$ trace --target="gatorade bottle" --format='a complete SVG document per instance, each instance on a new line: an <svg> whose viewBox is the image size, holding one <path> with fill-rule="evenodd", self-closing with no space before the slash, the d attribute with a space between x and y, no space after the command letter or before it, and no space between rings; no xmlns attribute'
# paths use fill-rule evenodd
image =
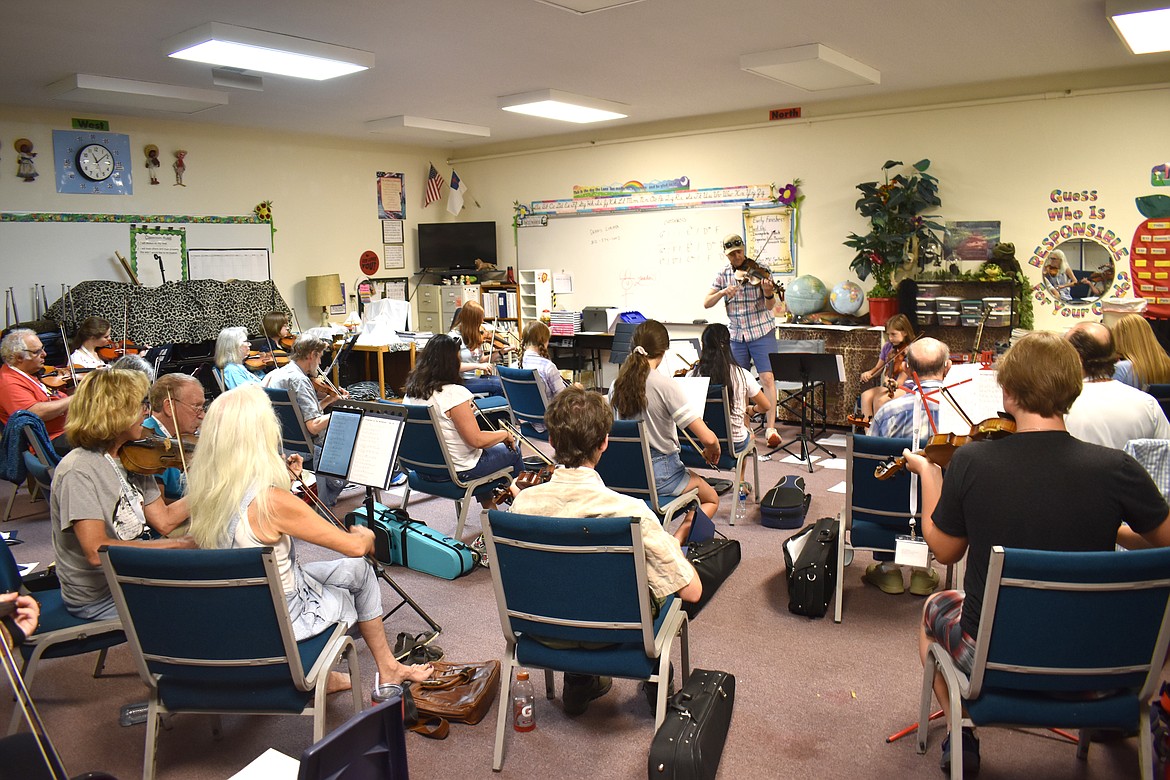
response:
<svg viewBox="0 0 1170 780"><path fill-rule="evenodd" d="M519 732L525 732L533 730L536 725L534 704L535 700L533 688L529 678L528 670L518 670L516 674L516 681L512 691L513 723L514 729Z"/></svg>

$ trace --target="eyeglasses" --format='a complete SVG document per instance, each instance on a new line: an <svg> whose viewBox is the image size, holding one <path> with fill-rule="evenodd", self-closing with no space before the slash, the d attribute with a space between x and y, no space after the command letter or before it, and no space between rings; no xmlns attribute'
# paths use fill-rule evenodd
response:
<svg viewBox="0 0 1170 780"><path fill-rule="evenodd" d="M742 247L744 246L743 242L740 238L736 238L723 243L723 249L725 250Z"/></svg>
<svg viewBox="0 0 1170 780"><path fill-rule="evenodd" d="M176 403L180 404L189 408L198 416L203 416L206 412L210 402L205 402L201 405L193 404L177 399L171 399Z"/></svg>
<svg viewBox="0 0 1170 780"><path fill-rule="evenodd" d="M152 409L152 405L149 398L144 398L141 403L142 411L145 415L151 413Z"/></svg>
<svg viewBox="0 0 1170 780"><path fill-rule="evenodd" d="M45 355L46 351L43 346L36 350L23 349L21 351L30 356Z"/></svg>

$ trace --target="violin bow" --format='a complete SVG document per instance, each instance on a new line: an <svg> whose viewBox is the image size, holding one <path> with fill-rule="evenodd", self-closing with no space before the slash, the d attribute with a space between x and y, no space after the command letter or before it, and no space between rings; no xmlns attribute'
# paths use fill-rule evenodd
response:
<svg viewBox="0 0 1170 780"><path fill-rule="evenodd" d="M3 661L4 671L12 690L19 709L29 724L38 749L53 780L66 780L68 776L58 755L49 738L34 702L19 672L19 668L6 641L0 638L0 646L3 652Z"/></svg>
<svg viewBox="0 0 1170 780"><path fill-rule="evenodd" d="M68 347L68 341L67 339L63 321L58 323L63 342L63 345L65 349L66 361L68 365L73 386L75 389L77 386L77 378L76 374Z"/></svg>
<svg viewBox="0 0 1170 780"><path fill-rule="evenodd" d="M175 402L172 397L170 390L168 388L167 393L167 400L170 406L170 415L174 429L175 437L179 444L178 448L183 471L185 474L187 471L187 463L185 459L185 454L182 439L182 435L177 420L174 409Z"/></svg>
<svg viewBox="0 0 1170 780"><path fill-rule="evenodd" d="M499 428L512 435L520 442L526 444L548 465L555 467L555 462L546 456L542 451L537 448L518 430L506 420L501 419L499 422ZM490 425L493 423L484 415L485 420Z"/></svg>

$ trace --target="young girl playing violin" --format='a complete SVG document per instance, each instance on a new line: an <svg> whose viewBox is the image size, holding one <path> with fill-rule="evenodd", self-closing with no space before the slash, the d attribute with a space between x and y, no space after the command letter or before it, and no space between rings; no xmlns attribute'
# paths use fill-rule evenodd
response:
<svg viewBox="0 0 1170 780"><path fill-rule="evenodd" d="M484 310L477 301L466 301L454 319L449 336L457 342L459 347L459 370L462 375L462 384L473 394L502 395L502 385L498 377L491 375L492 365L484 354L484 345L487 340L484 329ZM476 370L484 372L483 376L476 376Z"/></svg>
<svg viewBox="0 0 1170 780"><path fill-rule="evenodd" d="M727 387L730 407L731 436L736 451L731 456L738 455L747 446L751 434L748 407L750 402L752 413L765 413L772 408L772 401L763 390L761 385L750 373L735 362L731 352L730 333L726 325L715 323L706 326L701 335L701 352L698 363L690 372L690 376L705 376L710 378L712 383ZM737 479L743 480L742 472Z"/></svg>
<svg viewBox="0 0 1170 780"><path fill-rule="evenodd" d="M710 518L716 514L720 500L714 488L701 477L687 470L681 460L677 427L685 428L694 434L703 448L703 457L709 462L716 462L722 452L718 440L692 407L685 393L679 384L657 370L669 345L669 335L665 326L654 320L647 320L636 327L631 340L631 349L611 387L610 395L616 419L643 420L650 447L655 485L660 496L673 497L697 488L701 510ZM689 513L673 533L684 544L688 538L694 515Z"/></svg>
<svg viewBox="0 0 1170 780"><path fill-rule="evenodd" d="M886 342L882 347L877 361L873 367L859 375L862 383L869 381L883 371L884 381L877 386L863 391L861 395L861 403L862 415L867 419L871 419L878 408L893 398L905 394L904 383L910 379L905 366L904 350L915 337L915 332L907 316L898 313L888 320L885 327Z"/></svg>
<svg viewBox="0 0 1170 780"><path fill-rule="evenodd" d="M73 351L69 359L74 367L84 369L106 368L107 364L98 354L98 349L110 345L111 325L106 319L97 316L84 319L78 326L71 340Z"/></svg>
<svg viewBox="0 0 1170 780"><path fill-rule="evenodd" d="M523 353L520 364L522 369L536 369L546 389L549 400L567 386L556 365L550 358L548 349L551 333L549 327L541 321L533 321L525 327L522 337L522 345ZM537 430L543 430L542 425Z"/></svg>

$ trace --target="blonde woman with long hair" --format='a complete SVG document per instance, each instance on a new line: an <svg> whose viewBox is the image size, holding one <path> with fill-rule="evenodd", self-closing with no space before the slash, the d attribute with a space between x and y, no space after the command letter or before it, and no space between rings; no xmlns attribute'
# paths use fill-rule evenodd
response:
<svg viewBox="0 0 1170 780"><path fill-rule="evenodd" d="M631 351L623 363L611 388L610 397L617 420L644 420L646 433L650 446L655 485L660 496L669 497L681 495L691 489L697 489L701 509L708 518L713 518L719 507L719 498L714 488L701 477L687 470L681 461L678 428L689 430L703 447L703 455L707 462L716 462L722 453L719 441L697 412L678 383L657 370L669 345L669 333L659 321L647 320L636 328L631 339ZM689 512L686 518L676 529L674 535L682 544L687 542L694 515Z"/></svg>
<svg viewBox="0 0 1170 780"><path fill-rule="evenodd" d="M347 531L325 520L290 492L290 468L299 473L300 457L294 455L287 463L280 453L280 427L270 402L260 385L246 384L222 394L211 404L202 425L196 457L189 470L188 494L191 510L191 532L202 548L274 547L295 636L298 641L316 635L338 620L357 625L374 658L382 682L423 681L434 671L429 664L407 666L396 661L389 647L382 621L381 592L372 568L362 557L373 552L373 534L367 527L354 525ZM346 558L301 564L295 557L294 538L342 553ZM347 677L331 672L330 693L349 688Z"/></svg>
<svg viewBox="0 0 1170 780"><path fill-rule="evenodd" d="M1144 391L1152 384L1170 383L1170 358L1157 340L1148 321L1139 314L1127 314L1119 319L1111 328L1115 349L1122 358L1117 364L1113 378Z"/></svg>

